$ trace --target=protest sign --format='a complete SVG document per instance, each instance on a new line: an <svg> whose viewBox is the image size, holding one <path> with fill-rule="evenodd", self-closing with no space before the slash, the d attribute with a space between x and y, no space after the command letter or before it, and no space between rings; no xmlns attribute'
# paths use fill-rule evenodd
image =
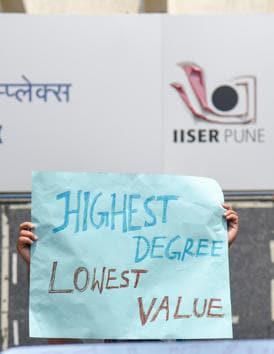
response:
<svg viewBox="0 0 274 354"><path fill-rule="evenodd" d="M219 186L215 181L207 178L163 175L93 173L35 172L33 176L32 209L32 220L36 225L38 240L32 247L30 293L30 337L67 338L164 339L173 338L231 338L232 332L226 221L223 217L223 195Z"/></svg>

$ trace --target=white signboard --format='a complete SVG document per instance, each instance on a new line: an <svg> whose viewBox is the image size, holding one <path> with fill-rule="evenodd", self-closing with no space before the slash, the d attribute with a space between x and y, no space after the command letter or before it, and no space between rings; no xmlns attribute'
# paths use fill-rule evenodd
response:
<svg viewBox="0 0 274 354"><path fill-rule="evenodd" d="M272 87L274 79L273 63L274 59L274 48L269 45L274 35L274 17L266 15L256 16L170 16L164 18L163 45L163 65L164 79L162 84L164 101L164 162L165 172L182 174L205 175L217 179L225 190L258 190L274 188L274 166L273 162L274 142L274 93Z"/></svg>
<svg viewBox="0 0 274 354"><path fill-rule="evenodd" d="M274 150L273 89L272 91L274 50L270 44L274 35L274 15L240 16L172 16L161 15L53 16L0 15L0 41L1 45L0 72L0 192L31 191L31 170L52 170L154 173L169 173L210 177L217 179L224 190L259 190L274 189L274 171L272 154Z"/></svg>
<svg viewBox="0 0 274 354"><path fill-rule="evenodd" d="M161 18L157 16L51 16L1 15L0 20L0 119L2 144L0 144L0 191L31 191L31 170L60 170L116 172L161 172L161 154L159 150L162 143L161 104L161 59L160 32ZM50 84L63 84L72 85L59 87ZM66 88L70 92L66 96Z"/></svg>

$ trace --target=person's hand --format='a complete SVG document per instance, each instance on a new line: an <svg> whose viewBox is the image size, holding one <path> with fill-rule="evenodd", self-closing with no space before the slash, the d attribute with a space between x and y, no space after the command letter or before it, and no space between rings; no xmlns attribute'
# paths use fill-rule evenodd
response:
<svg viewBox="0 0 274 354"><path fill-rule="evenodd" d="M238 214L227 204L223 204L223 206L226 210L224 214L224 218L226 219L228 228L228 239L229 247L235 241L239 228L239 221Z"/></svg>
<svg viewBox="0 0 274 354"><path fill-rule="evenodd" d="M24 222L20 225L19 230L19 236L17 240L17 250L18 252L28 265L30 264L30 248L31 244L38 239L36 235L32 232L34 230L35 226L35 225L30 222Z"/></svg>

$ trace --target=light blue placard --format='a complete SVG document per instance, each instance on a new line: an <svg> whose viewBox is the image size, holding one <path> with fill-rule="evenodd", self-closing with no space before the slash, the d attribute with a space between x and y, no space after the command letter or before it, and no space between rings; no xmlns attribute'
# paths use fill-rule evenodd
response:
<svg viewBox="0 0 274 354"><path fill-rule="evenodd" d="M97 173L37 172L33 174L32 207L32 220L36 225L36 233L39 239L32 247L30 293L30 337L65 338L166 339L232 338L232 330L226 221L223 217L223 195L219 186L214 180L205 178L160 175Z"/></svg>

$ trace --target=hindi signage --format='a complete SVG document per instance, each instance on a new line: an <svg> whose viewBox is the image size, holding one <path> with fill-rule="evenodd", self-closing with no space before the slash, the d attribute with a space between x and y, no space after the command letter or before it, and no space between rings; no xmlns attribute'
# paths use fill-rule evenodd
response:
<svg viewBox="0 0 274 354"><path fill-rule="evenodd" d="M52 94L55 99L59 102L69 102L69 90L72 84L66 83L33 83L26 77L23 74L22 77L24 83L0 83L0 97L1 99L5 96L9 98L13 97L20 102L31 102L37 99L42 100L47 103L49 94ZM62 99L62 94L64 96Z"/></svg>
<svg viewBox="0 0 274 354"><path fill-rule="evenodd" d="M35 337L60 338L104 338L127 339L192 338L231 338L232 331L228 263L228 252L226 224L223 215L223 197L220 187L214 180L198 177L187 177L163 175L90 173L36 172L33 176L32 219L37 226L38 241L32 246L30 296L30 336Z"/></svg>

